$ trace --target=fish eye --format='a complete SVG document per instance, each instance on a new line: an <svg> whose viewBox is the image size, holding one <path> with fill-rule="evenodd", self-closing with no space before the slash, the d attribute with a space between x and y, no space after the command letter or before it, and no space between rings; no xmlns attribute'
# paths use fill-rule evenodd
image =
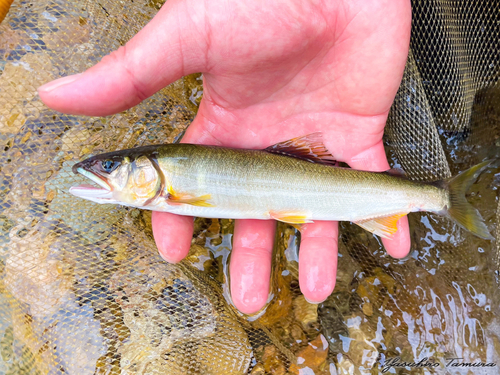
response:
<svg viewBox="0 0 500 375"><path fill-rule="evenodd" d="M112 160L104 160L101 162L101 166L104 171L108 173L110 173L116 169L118 167L120 163Z"/></svg>

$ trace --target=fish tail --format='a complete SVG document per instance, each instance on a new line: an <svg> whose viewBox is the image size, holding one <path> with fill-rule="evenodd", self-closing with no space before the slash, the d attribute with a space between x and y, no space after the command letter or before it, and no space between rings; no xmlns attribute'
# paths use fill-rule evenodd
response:
<svg viewBox="0 0 500 375"><path fill-rule="evenodd" d="M491 240L495 239L489 232L479 211L470 204L466 199L465 195L467 191L481 173L491 162L491 160L476 165L456 176L443 181L449 190L450 202L450 206L447 211L448 216L456 222L460 226L481 238Z"/></svg>

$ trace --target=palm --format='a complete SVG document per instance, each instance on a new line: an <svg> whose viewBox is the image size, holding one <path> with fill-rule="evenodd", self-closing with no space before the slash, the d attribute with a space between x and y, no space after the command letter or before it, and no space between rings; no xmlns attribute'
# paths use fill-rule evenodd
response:
<svg viewBox="0 0 500 375"><path fill-rule="evenodd" d="M92 115L108 115L131 107L181 76L200 71L204 73L204 96L197 115L182 142L199 143L250 148L263 148L277 142L318 131L323 133L326 146L337 159L359 169L384 170L388 167L381 141L386 118L401 78L407 54L410 26L409 2L384 0L332 2L263 0L218 1L169 0L154 19L123 48L115 52L77 79L71 78L40 90L40 94L45 103L64 112ZM234 302L243 312L254 312L264 305L268 293L274 226L272 222L241 220L236 224L231 261L231 289ZM337 223L318 223L303 226L299 268L299 280L305 297L316 302L326 298L335 285L337 239ZM160 253L169 261L179 261L188 253L192 231L192 219L164 213L153 213L153 228ZM409 247L407 222L403 222L399 240L384 245L393 256L404 256Z"/></svg>
<svg viewBox="0 0 500 375"><path fill-rule="evenodd" d="M391 18L387 9L377 8L377 4L359 9L351 6L350 13L339 5L334 11L301 4L288 4L288 9L268 9L262 13L264 4L252 2L251 7L239 4L232 11L203 26L208 30L210 43L203 45L205 51L204 96L197 119L189 131L186 139L197 142L221 144L227 146L260 148L281 140L316 131L324 132L326 145L338 159L349 163L353 157L381 142L386 116L399 83L406 56L407 40L403 36L387 41L388 25L378 20L377 11L384 18ZM245 19L259 20L249 27ZM273 37L277 35L286 35L286 39ZM343 11L341 18L336 11ZM229 29L225 24L233 25ZM280 15L277 23L276 14Z"/></svg>

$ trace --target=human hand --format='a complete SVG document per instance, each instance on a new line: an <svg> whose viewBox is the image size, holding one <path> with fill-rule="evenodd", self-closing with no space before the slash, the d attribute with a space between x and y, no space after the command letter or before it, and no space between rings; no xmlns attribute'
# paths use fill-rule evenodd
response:
<svg viewBox="0 0 500 375"><path fill-rule="evenodd" d="M184 136L183 142L258 149L308 133L322 132L325 144L335 158L357 169L380 171L389 169L382 141L383 130L388 113L401 79L408 51L411 19L409 1L295 1L267 0L211 1L169 0L150 23L124 46L81 75L64 77L39 88L40 98L50 107L65 113L99 116L113 114L134 106L160 89L187 74L203 71L204 95L197 115ZM268 295L275 221L237 220L230 265L231 293L234 305L244 313L256 312L265 305ZM329 296L335 285L337 258L338 226L337 222L317 222L302 226L299 260L299 281L302 292L309 301L320 302ZM169 262L178 262L188 254L192 237L193 218L153 211L153 231L160 254ZM389 254L398 258L407 255L410 245L408 222L405 216L398 223L399 230L392 240L382 240Z"/></svg>

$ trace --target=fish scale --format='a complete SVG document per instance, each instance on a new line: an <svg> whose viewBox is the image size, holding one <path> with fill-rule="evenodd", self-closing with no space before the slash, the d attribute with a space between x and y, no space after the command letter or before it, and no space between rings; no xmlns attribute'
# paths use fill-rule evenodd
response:
<svg viewBox="0 0 500 375"><path fill-rule="evenodd" d="M297 211L310 212L308 220L340 220L359 221L396 212L407 212L416 211L416 207L429 211L441 211L446 204L446 194L444 190L430 185L419 183L381 173L365 172L316 164L294 158L258 151L225 149L194 145L178 145L176 149L169 147L165 153L160 149L159 165L166 171L165 176L176 190L189 193L196 196L208 194L212 196L211 203L216 207L198 207L198 211L187 207L179 207L175 213L209 217L250 218L259 219L269 218L268 214L269 210L282 211ZM200 187L195 185L193 177L201 173L204 174L207 186ZM252 212L242 209L245 199L249 199L253 208ZM182 156L176 160L170 152Z"/></svg>

